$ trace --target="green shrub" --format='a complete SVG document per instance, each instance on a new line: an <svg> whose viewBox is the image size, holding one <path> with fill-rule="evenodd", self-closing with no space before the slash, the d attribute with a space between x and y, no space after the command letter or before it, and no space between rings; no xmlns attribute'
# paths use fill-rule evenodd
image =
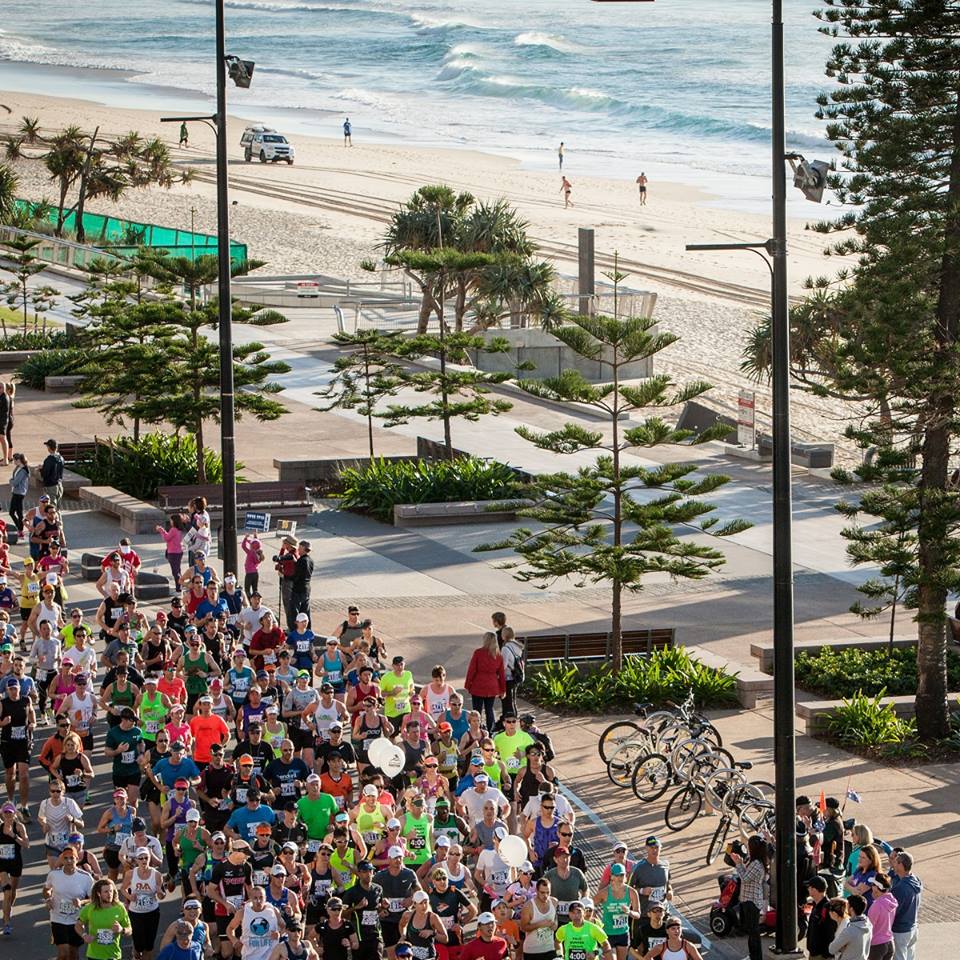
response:
<svg viewBox="0 0 960 960"><path fill-rule="evenodd" d="M858 693L844 700L843 704L827 717L827 729L830 735L847 744L869 747L880 747L890 744L905 744L916 737L916 720L899 718L892 705L880 703L887 691L882 690L873 697Z"/></svg>
<svg viewBox="0 0 960 960"><path fill-rule="evenodd" d="M370 514L385 522L392 523L394 505L442 502L503 500L517 495L518 483L514 471L503 463L472 458L460 458L452 460L389 461L382 459L373 460L365 468L347 468L340 473L343 490L340 506L362 513Z"/></svg>
<svg viewBox="0 0 960 960"><path fill-rule="evenodd" d="M816 653L799 653L796 658L795 676L797 686L810 692L826 695L832 698L851 697L860 692L872 696L883 690L894 696L913 694L917 688L916 650L912 647L897 647L890 649L865 650L858 648L839 650L824 646ZM960 690L960 657L950 651L948 655L948 690Z"/></svg>
<svg viewBox="0 0 960 960"><path fill-rule="evenodd" d="M0 351L41 350L59 349L69 347L69 338L63 330L52 330L47 332L40 331L16 332L0 337Z"/></svg>
<svg viewBox="0 0 960 960"><path fill-rule="evenodd" d="M628 709L639 700L660 704L670 701L681 702L692 689L697 705L702 708L736 704L736 675L703 665L689 655L682 646L670 649L654 651L650 657L626 656L621 672L614 675L607 664L581 668L567 661L549 661L534 670L530 670L523 688L525 695L540 705L573 710L582 713L602 713L614 708Z"/></svg>
<svg viewBox="0 0 960 960"><path fill-rule="evenodd" d="M111 445L99 444L94 453L77 462L77 472L88 478L92 484L111 486L139 499L150 500L157 498L157 488L162 485L195 484L199 482L196 461L197 451L195 439L191 434L181 436L159 433L142 435L136 442L131 438L120 438ZM206 482L219 483L222 479L222 463L220 455L213 450L205 449ZM243 463L237 462L237 470L243 469Z"/></svg>
<svg viewBox="0 0 960 960"><path fill-rule="evenodd" d="M75 348L44 350L27 359L16 368L16 376L21 384L34 389L43 390L45 377L72 374L81 368L87 359L87 351Z"/></svg>

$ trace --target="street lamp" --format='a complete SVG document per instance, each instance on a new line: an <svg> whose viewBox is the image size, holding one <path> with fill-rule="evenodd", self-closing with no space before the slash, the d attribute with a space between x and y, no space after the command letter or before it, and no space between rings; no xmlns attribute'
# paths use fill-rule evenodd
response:
<svg viewBox="0 0 960 960"><path fill-rule="evenodd" d="M237 570L237 521L234 381L232 338L231 269L229 230L226 83L228 74L238 88L250 88L255 63L225 53L225 33L224 0L215 0L216 26L216 64L217 111L213 116L163 117L160 122L204 122L213 127L216 137L219 337L222 482L223 517L221 541L224 572Z"/></svg>

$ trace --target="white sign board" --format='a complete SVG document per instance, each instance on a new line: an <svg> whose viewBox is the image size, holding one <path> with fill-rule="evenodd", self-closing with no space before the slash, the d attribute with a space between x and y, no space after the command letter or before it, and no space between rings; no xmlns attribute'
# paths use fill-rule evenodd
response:
<svg viewBox="0 0 960 960"><path fill-rule="evenodd" d="M740 390L738 399L737 434L737 440L740 445L751 448L755 447L755 395L754 391Z"/></svg>

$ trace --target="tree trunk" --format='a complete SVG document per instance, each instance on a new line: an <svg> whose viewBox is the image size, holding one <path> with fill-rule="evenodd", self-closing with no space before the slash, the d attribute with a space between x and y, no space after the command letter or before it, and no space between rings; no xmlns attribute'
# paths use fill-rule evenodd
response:
<svg viewBox="0 0 960 960"><path fill-rule="evenodd" d="M369 346L365 344L363 348L364 362L364 375L366 391L366 399L369 451L371 462L374 458L374 451L373 430L372 425L373 421L372 410L371 377L369 357L370 353Z"/></svg>
<svg viewBox="0 0 960 960"><path fill-rule="evenodd" d="M940 518L947 489L951 435L948 425L956 421L956 398L941 390L926 431L922 450L920 523L918 528L920 580L918 603L918 643L917 652L918 686L915 704L918 732L924 741L948 736L946 610L947 591L938 580L944 563L944 532ZM944 244L934 340L938 354L951 356L956 349L960 320L960 168L960 101L958 97L953 122L952 151L944 230ZM926 498L932 499L929 516L923 508Z"/></svg>
<svg viewBox="0 0 960 960"><path fill-rule="evenodd" d="M96 140L99 130L98 126L91 136L86 158L80 180L75 218L77 243L85 243L85 235L83 219L90 168Z"/></svg>
<svg viewBox="0 0 960 960"><path fill-rule="evenodd" d="M623 664L622 626L621 605L622 586L619 578L614 578L613 583L611 629L611 665L614 673L619 673Z"/></svg>
<svg viewBox="0 0 960 960"><path fill-rule="evenodd" d="M203 424L202 417L198 417L195 426L195 435L197 451L197 465L198 483L202 484L207 482L204 453Z"/></svg>
<svg viewBox="0 0 960 960"><path fill-rule="evenodd" d="M67 193L69 188L69 180L61 177L60 186L60 194L59 198L57 223L54 235L58 238L62 238L66 214L65 210Z"/></svg>
<svg viewBox="0 0 960 960"><path fill-rule="evenodd" d="M459 277L457 281L457 291L455 307L455 330L460 333L463 328L463 323L466 310L467 298L467 286L464 277Z"/></svg>
<svg viewBox="0 0 960 960"><path fill-rule="evenodd" d="M438 306L438 311L440 335L440 347L439 354L442 416L444 433L445 456L447 460L453 460L453 453L450 422L449 403L446 374L446 356L445 333L444 304L444 289L445 281L441 271L440 280L440 294Z"/></svg>

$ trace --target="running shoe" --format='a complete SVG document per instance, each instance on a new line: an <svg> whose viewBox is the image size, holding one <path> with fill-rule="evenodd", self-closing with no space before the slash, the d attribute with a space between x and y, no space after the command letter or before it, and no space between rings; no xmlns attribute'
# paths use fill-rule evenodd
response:
<svg viewBox="0 0 960 960"><path fill-rule="evenodd" d="M12 924L5 924L0 932L4 936L11 936L13 931Z"/></svg>
<svg viewBox="0 0 960 960"><path fill-rule="evenodd" d="M22 817L25 822L30 822L32 818L28 806L24 805L19 808Z"/></svg>

